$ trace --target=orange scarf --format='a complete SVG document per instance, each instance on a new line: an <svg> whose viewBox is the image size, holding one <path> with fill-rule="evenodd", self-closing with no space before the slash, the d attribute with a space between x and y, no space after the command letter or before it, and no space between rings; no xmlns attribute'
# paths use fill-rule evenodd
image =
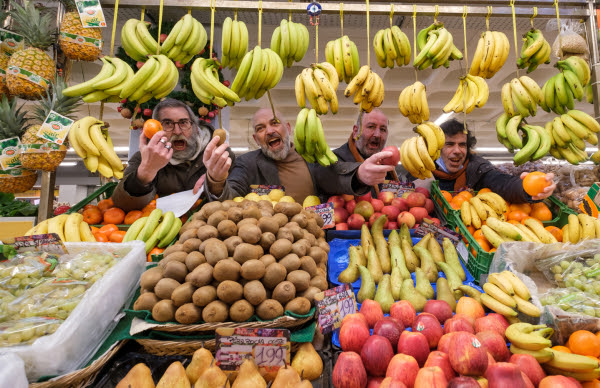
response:
<svg viewBox="0 0 600 388"><path fill-rule="evenodd" d="M432 173L437 179L450 180L455 180L454 187L454 191L458 191L466 186L466 170L468 163L468 158L464 163L463 167L458 171L453 174L450 174L438 169L437 169Z"/></svg>

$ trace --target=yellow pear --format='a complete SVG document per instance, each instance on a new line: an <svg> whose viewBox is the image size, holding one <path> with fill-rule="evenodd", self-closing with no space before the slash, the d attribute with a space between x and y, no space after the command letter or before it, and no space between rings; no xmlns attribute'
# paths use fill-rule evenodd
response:
<svg viewBox="0 0 600 388"><path fill-rule="evenodd" d="M157 384L155 388L191 388L191 385L187 377L185 369L180 361L176 361L171 364L167 369Z"/></svg>
<svg viewBox="0 0 600 388"><path fill-rule="evenodd" d="M228 377L213 361L208 369L205 370L202 374L196 381L193 388L229 388L230 386L228 379Z"/></svg>
<svg viewBox="0 0 600 388"><path fill-rule="evenodd" d="M212 353L208 350L204 348L199 348L193 355L191 362L186 369L186 373L189 380L193 385L196 381L202 374L205 371L210 367L214 359Z"/></svg>
<svg viewBox="0 0 600 388"><path fill-rule="evenodd" d="M310 380L304 379L302 381L297 383L292 387L290 388L312 388L313 386Z"/></svg>
<svg viewBox="0 0 600 388"><path fill-rule="evenodd" d="M121 381L117 384L116 388L155 388L155 386L151 373L150 369L143 363L139 363L134 366Z"/></svg>
<svg viewBox="0 0 600 388"><path fill-rule="evenodd" d="M293 368L286 365L283 367L279 368L276 376L270 388L292 388L296 384L301 382L300 376L297 371Z"/></svg>
<svg viewBox="0 0 600 388"><path fill-rule="evenodd" d="M267 385L265 380L261 375L253 359L248 358L243 361L240 367L237 377L233 383L232 388L266 388Z"/></svg>
<svg viewBox="0 0 600 388"><path fill-rule="evenodd" d="M309 380L315 380L323 373L323 362L321 358L314 348L311 342L301 344L292 360L291 365L302 378Z"/></svg>

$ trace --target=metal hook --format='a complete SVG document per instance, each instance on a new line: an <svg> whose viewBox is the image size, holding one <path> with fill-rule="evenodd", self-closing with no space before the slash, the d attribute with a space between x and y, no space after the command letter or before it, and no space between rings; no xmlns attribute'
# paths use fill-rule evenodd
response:
<svg viewBox="0 0 600 388"><path fill-rule="evenodd" d="M465 18L466 18L467 14L468 14L467 10L467 6L465 4L463 7L463 13L462 17Z"/></svg>
<svg viewBox="0 0 600 388"><path fill-rule="evenodd" d="M417 14L417 8L416 4L413 4L413 18L415 18Z"/></svg>

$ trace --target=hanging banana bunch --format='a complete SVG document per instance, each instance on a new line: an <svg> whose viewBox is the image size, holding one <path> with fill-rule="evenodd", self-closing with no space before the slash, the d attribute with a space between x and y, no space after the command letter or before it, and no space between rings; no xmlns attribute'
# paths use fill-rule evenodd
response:
<svg viewBox="0 0 600 388"><path fill-rule="evenodd" d="M590 82L591 76L590 68L587 62L583 59L577 56L573 56L562 61L558 61L557 66L561 72L550 78L544 85L542 89L542 93L544 97L541 104L542 109L548 112L552 111L558 114L563 114L568 110L574 108L574 99L582 101L584 97L588 98L588 91L584 86Z"/></svg>
<svg viewBox="0 0 600 388"><path fill-rule="evenodd" d="M432 178L432 172L436 170L435 160L439 158L445 142L445 136L443 130L433 122L428 121L420 124L414 131L420 135L409 138L403 142L400 148L400 153L402 164L410 174L419 179Z"/></svg>
<svg viewBox="0 0 600 388"><path fill-rule="evenodd" d="M339 82L336 70L330 63L326 62L314 63L309 68L305 68L296 78L295 85L295 94L298 105L301 109L305 107L305 100L307 100L318 115L326 114L330 108L333 114L336 114L338 110L338 101L336 93Z"/></svg>
<svg viewBox="0 0 600 388"><path fill-rule="evenodd" d="M417 46L419 50L419 54L415 56L413 66L421 70L431 67L435 69L441 66L448 68L450 60L459 60L463 58L463 55L453 43L453 38L449 31L444 26L442 22L435 22L428 27L423 29L418 33L417 40Z"/></svg>
<svg viewBox="0 0 600 388"><path fill-rule="evenodd" d="M248 49L248 31L245 23L241 21L233 20L228 16L224 21L222 29L222 50L221 65L225 68L239 68L240 64Z"/></svg>
<svg viewBox="0 0 600 388"><path fill-rule="evenodd" d="M535 116L537 112L537 105L543 105L544 97L539 86L534 80L527 76L522 76L518 78L514 78L509 82L503 85L501 92L502 103L505 111L510 117L517 115L521 115L522 117Z"/></svg>
<svg viewBox="0 0 600 388"><path fill-rule="evenodd" d="M383 68L393 68L395 65L400 66L409 65L411 58L411 48L410 43L406 34L400 30L399 26L391 26L393 27L380 30L376 33L373 42L373 46L379 66Z"/></svg>
<svg viewBox="0 0 600 388"><path fill-rule="evenodd" d="M296 151L309 163L313 163L317 162L323 166L329 166L337 162L337 156L331 150L326 142L322 124L320 119L314 109L303 108L297 116L294 132L294 143Z"/></svg>
<svg viewBox="0 0 600 388"><path fill-rule="evenodd" d="M442 110L446 113L453 112L458 113L464 111L468 114L472 112L475 107L483 107L486 103L489 97L489 88L486 82L482 77L469 74L462 78L461 77L459 86L455 94L451 100Z"/></svg>
<svg viewBox="0 0 600 388"><path fill-rule="evenodd" d="M469 74L489 79L493 77L503 66L509 54L510 44L508 38L503 32L495 31L487 31L481 34L470 68Z"/></svg>
<svg viewBox="0 0 600 388"><path fill-rule="evenodd" d="M379 107L383 101L384 95L384 85L379 75L372 71L368 65L364 65L360 69L358 73L346 87L344 94L347 97L354 95L353 102L356 105L360 105L360 109L368 113L375 107Z"/></svg>
<svg viewBox="0 0 600 388"><path fill-rule="evenodd" d="M278 27L274 31L272 35L270 48L280 57L284 65L288 67L292 66L294 62L300 62L306 53L310 41L308 29L303 24L297 23L283 19Z"/></svg>
<svg viewBox="0 0 600 388"><path fill-rule="evenodd" d="M349 39L348 35L345 35L340 38L330 41L326 44L325 51L326 61L334 65L340 82L343 81L348 84L359 72L360 66L358 51L355 43Z"/></svg>
<svg viewBox="0 0 600 388"><path fill-rule="evenodd" d="M520 56L517 60L517 64L518 68L523 69L527 67L527 73L534 71L541 63L550 63L550 57L551 49L550 45L544 37L542 32L538 29L532 28L523 36L523 44Z"/></svg>
<svg viewBox="0 0 600 388"><path fill-rule="evenodd" d="M403 89L399 97L398 104L399 109L402 114L409 119L412 124L419 124L429 120L429 111L426 93L426 88L424 84L418 81L413 84Z"/></svg>
<svg viewBox="0 0 600 388"><path fill-rule="evenodd" d="M186 64L196 55L200 53L205 47L208 39L206 30L199 21L194 18L189 14L187 14L177 22L161 46L160 52L165 55L170 59L181 64Z"/></svg>

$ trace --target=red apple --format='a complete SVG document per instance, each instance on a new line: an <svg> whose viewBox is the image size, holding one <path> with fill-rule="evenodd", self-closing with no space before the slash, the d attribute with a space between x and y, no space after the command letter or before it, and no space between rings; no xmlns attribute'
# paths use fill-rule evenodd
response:
<svg viewBox="0 0 600 388"><path fill-rule="evenodd" d="M498 362L508 362L510 356L510 352L506 344L504 337L495 331L490 330L477 333L476 336L489 353L493 356L494 360Z"/></svg>
<svg viewBox="0 0 600 388"><path fill-rule="evenodd" d="M450 380L448 384L448 388L480 388L480 386L478 382L474 378L466 376L459 376L461 377L456 377Z"/></svg>
<svg viewBox="0 0 600 388"><path fill-rule="evenodd" d="M385 205L383 201L375 198L371 200L371 205L373 206L374 212L381 212L381 211Z"/></svg>
<svg viewBox="0 0 600 388"><path fill-rule="evenodd" d="M388 218L388 220L397 220L400 210L396 207L391 205L387 205L382 208L381 213L386 215Z"/></svg>
<svg viewBox="0 0 600 388"><path fill-rule="evenodd" d="M335 228L335 230L349 230L349 227L347 223L336 223Z"/></svg>
<svg viewBox="0 0 600 388"><path fill-rule="evenodd" d="M144 62L138 61L137 60L136 65L137 69L140 69L144 64Z"/></svg>
<svg viewBox="0 0 600 388"><path fill-rule="evenodd" d="M425 335L419 332L411 332L406 330L401 333L397 348L398 353L401 353L413 356L417 361L420 367L423 366L430 352L429 344Z"/></svg>
<svg viewBox="0 0 600 388"><path fill-rule="evenodd" d="M394 229L398 229L398 227L397 222L393 221L388 221L387 225L387 229L394 230Z"/></svg>
<svg viewBox="0 0 600 388"><path fill-rule="evenodd" d="M403 211L408 211L408 205L407 207L406 199L397 197L392 200L391 205L397 207L401 213Z"/></svg>
<svg viewBox="0 0 600 388"><path fill-rule="evenodd" d="M542 379L547 376L542 368L539 363L532 355L526 354L514 354L510 357L509 362L514 364L518 366L521 371L528 377L533 385L537 387Z"/></svg>
<svg viewBox="0 0 600 388"><path fill-rule="evenodd" d="M353 199L348 201L347 201L345 205L345 209L347 210L349 214L353 214L354 212L355 207L357 202Z"/></svg>
<svg viewBox="0 0 600 388"><path fill-rule="evenodd" d="M450 333L446 333L439 339L437 350L443 352L447 354L449 350L450 342L450 341L452 337L456 332L448 332Z"/></svg>
<svg viewBox="0 0 600 388"><path fill-rule="evenodd" d="M380 163L386 165L390 165L395 166L399 163L400 159L400 156L398 147L392 146L387 146L382 149L382 152L388 152L392 153L392 155L388 157L381 159Z"/></svg>
<svg viewBox="0 0 600 388"><path fill-rule="evenodd" d="M403 192L402 196L401 197L401 198L406 199L410 194L414 193L414 190L410 191L407 191Z"/></svg>
<svg viewBox="0 0 600 388"><path fill-rule="evenodd" d="M379 303L373 300L368 299L362 302L359 313L364 315L367 321L368 327L372 330L379 319L383 319L383 312L381 307Z"/></svg>
<svg viewBox="0 0 600 388"><path fill-rule="evenodd" d="M422 194L418 192L413 192L408 195L406 199L408 207L410 208L417 207L422 207L424 206L426 201L426 197Z"/></svg>
<svg viewBox="0 0 600 388"><path fill-rule="evenodd" d="M360 196L356 196L356 198L355 198L357 202L364 201L370 202L371 198L372 200L371 192L369 192L365 194Z"/></svg>
<svg viewBox="0 0 600 388"><path fill-rule="evenodd" d="M406 224L407 225L409 229L413 228L416 222L415 216L411 213L407 211L402 211L398 216L397 221L398 225Z"/></svg>
<svg viewBox="0 0 600 388"><path fill-rule="evenodd" d="M386 373L386 377L390 377L401 381L408 387L413 387L417 375L419 370L419 365L415 358L410 355L399 353L394 356L390 361Z"/></svg>
<svg viewBox="0 0 600 388"><path fill-rule="evenodd" d="M163 43L167 38L167 34L162 33L161 35L160 33L160 43Z"/></svg>
<svg viewBox="0 0 600 388"><path fill-rule="evenodd" d="M434 204L432 200L428 198L426 198L424 206L426 210L427 210L429 214L433 213L434 209Z"/></svg>
<svg viewBox="0 0 600 388"><path fill-rule="evenodd" d="M340 345L343 351L351 351L359 353L367 339L370 337L370 333L369 328L365 325L356 321L352 321L347 323L342 326L339 333L339 337Z"/></svg>
<svg viewBox="0 0 600 388"><path fill-rule="evenodd" d="M462 318L466 320L470 324L473 329L474 327L475 319L477 318L476 316L472 316L465 313L463 313L466 312L470 312L466 310L463 310L464 312L456 312L455 313L453 317L454 318ZM466 297L461 297L461 299L462 299ZM468 298L471 299L473 298Z"/></svg>
<svg viewBox="0 0 600 388"><path fill-rule="evenodd" d="M372 206L370 202L364 201L359 201L356 205L354 209L354 214L358 214L362 215L365 219L368 219L374 212L373 206Z"/></svg>
<svg viewBox="0 0 600 388"><path fill-rule="evenodd" d="M229 80L224 80L222 83L224 86L229 87L231 84Z"/></svg>
<svg viewBox="0 0 600 388"><path fill-rule="evenodd" d="M352 214L348 217L347 221L348 227L353 230L359 230L365 222L365 218L362 215L358 214Z"/></svg>
<svg viewBox="0 0 600 388"><path fill-rule="evenodd" d="M382 336L376 335L371 335L364 344L361 350L361 358L368 373L373 376L385 376L390 361L394 355L394 351L388 339Z"/></svg>
<svg viewBox="0 0 600 388"><path fill-rule="evenodd" d="M380 191L377 197L377 199L381 200L384 204L385 205L390 205L395 197L395 195L393 192L387 191Z"/></svg>
<svg viewBox="0 0 600 388"><path fill-rule="evenodd" d="M452 378L456 376L456 372L452 368L447 353L442 352L437 350L431 352L428 357L425 363L424 367L436 366L440 367L444 373L447 380L451 380Z"/></svg>
<svg viewBox="0 0 600 388"><path fill-rule="evenodd" d="M369 219L369 227L371 228L375 222L379 217L383 216L383 214L379 212L374 212ZM383 228L386 229L387 229L387 221L386 221Z"/></svg>
<svg viewBox="0 0 600 388"><path fill-rule="evenodd" d="M359 313L350 313L352 314L347 314L342 320L340 328L341 327L347 323L357 321L360 323L364 324L365 327L369 327L366 319L364 315Z"/></svg>
<svg viewBox="0 0 600 388"><path fill-rule="evenodd" d="M421 368L417 375L414 388L429 388L446 387L448 383L447 379L443 371L439 366L435 366Z"/></svg>
<svg viewBox="0 0 600 388"><path fill-rule="evenodd" d="M521 372L517 366L513 364L505 362L499 362L489 366L485 372L485 377L488 381L488 388L527 388L521 374Z"/></svg>
<svg viewBox="0 0 600 388"><path fill-rule="evenodd" d="M353 200L354 200L354 196L350 194L342 194L341 196L344 201L347 202Z"/></svg>
<svg viewBox="0 0 600 388"><path fill-rule="evenodd" d="M493 356L489 351L486 351L488 358L488 369L489 367L489 366L495 364L496 362L496 361Z"/></svg>
<svg viewBox="0 0 600 388"><path fill-rule="evenodd" d="M393 303L390 309L390 316L398 320L406 327L411 327L416 317L416 310L409 301L403 300Z"/></svg>
<svg viewBox="0 0 600 388"><path fill-rule="evenodd" d="M475 335L465 332L458 332L451 337L448 353L451 365L456 372L463 375L480 376L484 374L488 366L488 357L485 349Z"/></svg>
<svg viewBox="0 0 600 388"><path fill-rule="evenodd" d="M152 115L152 109L147 108L143 110L143 115L146 116L151 117Z"/></svg>
<svg viewBox="0 0 600 388"><path fill-rule="evenodd" d="M453 316L453 312L451 307L446 301L442 300L428 300L424 307L424 312L432 314L436 317L439 322L444 322L449 319Z"/></svg>
<svg viewBox="0 0 600 388"><path fill-rule="evenodd" d="M404 329L404 326L395 319L388 317L384 317L375 324L373 331L373 335L379 335L389 340L389 341L395 353L398 341L400 337L401 333Z"/></svg>
<svg viewBox="0 0 600 388"><path fill-rule="evenodd" d="M417 316L413 323L412 328L413 332L419 332L425 335L428 341L430 349L435 349L439 341L443 334L443 330L440 323L435 315L429 313L423 312Z"/></svg>
<svg viewBox="0 0 600 388"><path fill-rule="evenodd" d="M332 196L328 198L326 202L332 202L333 204L334 209L337 208L344 208L345 203L344 199L340 196Z"/></svg>
<svg viewBox="0 0 600 388"><path fill-rule="evenodd" d="M387 378L384 378L380 386L378 387L383 388L407 388L407 387L401 380L389 377L385 377Z"/></svg>
<svg viewBox="0 0 600 388"><path fill-rule="evenodd" d="M332 381L334 388L366 388L367 384L367 374L361 359L360 355L354 352L342 352L338 357L332 372Z"/></svg>
<svg viewBox="0 0 600 388"><path fill-rule="evenodd" d="M368 388L380 388L382 383L384 379L384 377L378 377L368 376L367 387Z"/></svg>
<svg viewBox="0 0 600 388"><path fill-rule="evenodd" d="M484 317L480 317L476 319L474 327L476 333L491 330L495 331L499 334L505 339L505 332L509 325L509 324L505 317L499 314L495 313L490 313Z"/></svg>
<svg viewBox="0 0 600 388"><path fill-rule="evenodd" d="M428 221L433 224L439 227L441 225L441 221L437 218L428 216L423 218L423 222L427 222Z"/></svg>
<svg viewBox="0 0 600 388"><path fill-rule="evenodd" d="M551 375L553 376L548 376L542 379L539 384L538 388L582 388L581 384L573 378L560 375Z"/></svg>
<svg viewBox="0 0 600 388"><path fill-rule="evenodd" d="M426 198L430 198L430 194L429 190L423 187L416 187L415 190L415 192L423 194Z"/></svg>
<svg viewBox="0 0 600 388"><path fill-rule="evenodd" d="M349 215L345 208L341 207L337 207L339 208L334 208L334 219L336 224L341 223L345 223L347 220Z"/></svg>
<svg viewBox="0 0 600 388"><path fill-rule="evenodd" d="M526 388L536 388L531 381L524 372L520 371L521 375L522 378L525 384Z"/></svg>
<svg viewBox="0 0 600 388"><path fill-rule="evenodd" d="M423 207L413 207L409 209L409 213L413 215L415 219L415 223L420 224L424 218L428 216L428 214L427 210Z"/></svg>

